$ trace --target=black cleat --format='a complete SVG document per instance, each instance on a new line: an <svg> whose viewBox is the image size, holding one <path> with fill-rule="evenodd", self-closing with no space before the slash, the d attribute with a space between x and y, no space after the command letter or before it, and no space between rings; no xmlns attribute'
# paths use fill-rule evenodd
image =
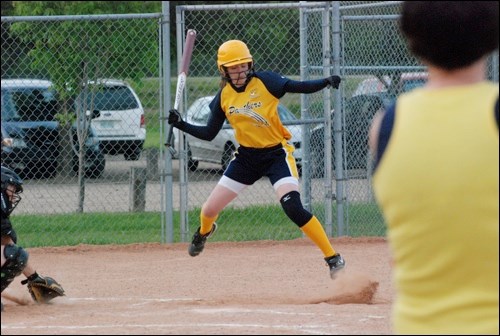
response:
<svg viewBox="0 0 500 336"><path fill-rule="evenodd" d="M341 255L337 253L333 256L325 258L325 260L330 269L330 276L333 280L334 279L338 272L345 267L345 262Z"/></svg>
<svg viewBox="0 0 500 336"><path fill-rule="evenodd" d="M203 251L206 240L215 232L217 228L217 224L214 222L212 226L212 228L210 232L204 235L200 235L200 228L202 227L199 227L193 236L192 241L192 242L189 247L188 251L190 255L190 256L194 257L198 255Z"/></svg>

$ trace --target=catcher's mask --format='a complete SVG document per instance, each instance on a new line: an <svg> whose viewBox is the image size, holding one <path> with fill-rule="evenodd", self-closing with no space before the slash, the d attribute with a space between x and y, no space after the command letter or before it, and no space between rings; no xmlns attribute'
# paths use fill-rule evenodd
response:
<svg viewBox="0 0 500 336"><path fill-rule="evenodd" d="M219 47L217 57L217 63L218 69L222 77L226 79L230 79L225 68L245 63L249 63L249 70L247 73L247 81L250 77L253 72L253 59L247 46L245 43L239 40L229 40L224 43Z"/></svg>
<svg viewBox="0 0 500 336"><path fill-rule="evenodd" d="M10 201L10 206L6 207L5 211L8 216L11 213L20 201L21 199L20 193L22 193L23 189L23 182L21 178L12 170L6 167L1 166L1 192L7 196L7 190L9 186L12 186L9 188L13 193L12 198Z"/></svg>

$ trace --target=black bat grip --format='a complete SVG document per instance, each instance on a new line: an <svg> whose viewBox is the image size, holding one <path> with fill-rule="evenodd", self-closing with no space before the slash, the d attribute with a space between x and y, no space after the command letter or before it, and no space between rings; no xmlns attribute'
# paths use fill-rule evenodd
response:
<svg viewBox="0 0 500 336"><path fill-rule="evenodd" d="M176 151L173 146L172 142L173 140L173 130L174 126L172 125L170 125L169 132L168 131L167 141L165 145L169 150L172 155L175 155Z"/></svg>

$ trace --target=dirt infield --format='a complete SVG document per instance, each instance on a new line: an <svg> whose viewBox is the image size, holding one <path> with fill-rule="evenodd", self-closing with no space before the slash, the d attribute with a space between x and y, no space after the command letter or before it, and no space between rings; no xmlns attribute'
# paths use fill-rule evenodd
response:
<svg viewBox="0 0 500 336"><path fill-rule="evenodd" d="M187 243L166 245L158 244L144 244L95 246L83 245L72 247L29 249L31 260L40 274L52 276L64 286L67 296L56 299L49 305L33 304L25 287L20 285L21 276L4 292L28 303L20 305L2 297L5 308L1 315L1 335L8 335L79 335L98 334L102 335L215 334L223 335L246 334L336 335L355 334L390 334L390 310L394 293L391 281L391 263L387 243L383 238L343 238L332 239L334 246L345 258L347 266L335 281L331 280L319 250L307 238L281 242L267 241L236 243L208 243L203 253L194 259L187 254Z"/></svg>

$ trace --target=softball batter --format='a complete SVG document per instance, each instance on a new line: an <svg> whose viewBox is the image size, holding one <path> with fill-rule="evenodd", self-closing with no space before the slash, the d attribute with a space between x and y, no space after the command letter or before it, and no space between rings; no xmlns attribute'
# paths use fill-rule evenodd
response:
<svg viewBox="0 0 500 336"><path fill-rule="evenodd" d="M298 172L293 152L295 147L287 142L291 139L291 133L285 128L280 119L277 110L279 99L287 93L313 93L330 86L338 89L341 79L337 76L308 81L295 81L269 71L255 71L252 57L246 44L239 40L229 40L218 48L217 63L218 69L222 77L220 89L210 104L211 114L206 126L194 126L182 120L180 113L176 110L170 110L168 122L177 128L200 139L210 141L214 139L227 119L235 131L235 137L239 145L234 157L216 186L202 207L200 215L201 225L196 232L189 247L189 254L194 257L202 253L207 238L213 234L217 227L215 222L220 212L246 188L264 176L269 179L286 214L318 247L323 253L332 279L345 265L344 259L333 248L319 220L302 206L299 190Z"/></svg>

